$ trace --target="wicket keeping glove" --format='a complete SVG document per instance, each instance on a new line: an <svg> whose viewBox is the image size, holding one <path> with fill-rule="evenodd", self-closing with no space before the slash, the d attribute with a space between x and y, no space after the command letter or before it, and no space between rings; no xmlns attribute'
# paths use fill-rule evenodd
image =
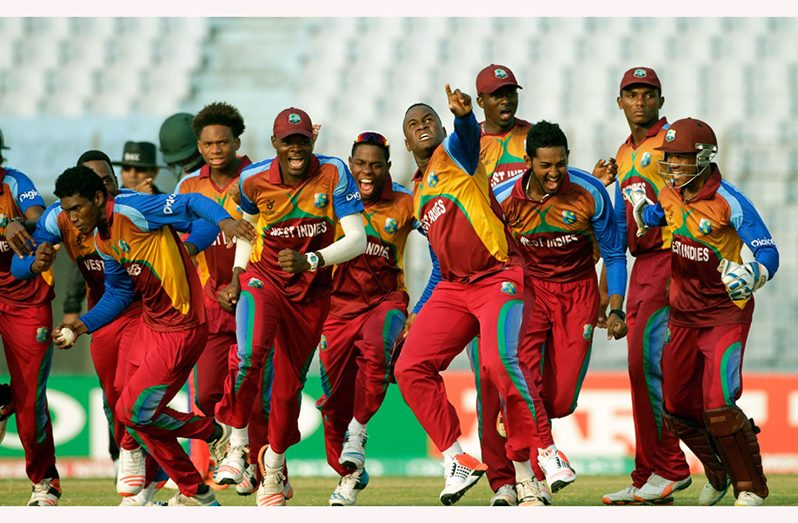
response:
<svg viewBox="0 0 798 523"><path fill-rule="evenodd" d="M768 281L769 275L767 268L759 262L754 261L742 265L727 259L723 259L718 267L722 281L726 288L729 295L733 301L746 300L758 289Z"/></svg>
<svg viewBox="0 0 798 523"><path fill-rule="evenodd" d="M643 218L643 210L649 205L653 205L653 202L647 197L644 189L628 187L623 190L623 197L633 206L633 216L638 229L636 235L638 237L644 236L648 231L648 226L645 225Z"/></svg>

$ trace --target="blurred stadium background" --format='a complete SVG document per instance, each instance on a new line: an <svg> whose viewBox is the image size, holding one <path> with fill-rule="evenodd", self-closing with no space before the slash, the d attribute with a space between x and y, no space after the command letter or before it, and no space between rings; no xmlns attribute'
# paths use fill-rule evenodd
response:
<svg viewBox="0 0 798 523"><path fill-rule="evenodd" d="M661 113L672 121L688 115L710 122L721 141L717 160L725 176L753 200L775 237L781 253L781 269L774 282L757 294L757 307L745 359L745 371L762 373L764 399L746 382L759 421L764 415L765 433L777 430L793 444L778 445L779 461L770 468L798 472L798 352L794 348L793 328L798 322L798 240L793 229L798 217L798 18L651 18L126 18L0 18L0 126L10 150L4 152L6 163L27 173L50 200L55 178L86 149L98 148L119 160L125 140L157 142L160 124L178 110L195 113L210 101L226 101L238 107L247 122L241 150L255 161L274 155L269 142L274 115L291 104L305 109L322 128L315 152L347 158L354 135L365 129L379 130L392 141L393 179L407 184L415 167L403 144L401 121L407 105L422 100L437 108L448 128L452 126L442 89L446 81L473 95L476 73L489 62L509 65L522 85L518 117L533 121L544 119L560 123L570 140L572 165L590 170L598 158L612 156L630 131L615 102L621 73L630 67L644 65L657 69L666 101ZM627 350L624 342L607 342L597 330L586 388L594 374L597 388L623 386ZM407 279L413 303L421 292L429 267L423 240L413 239L408 246ZM85 341L76 351L55 354L52 374L60 379L93 373ZM627 468L631 419L608 453L623 449ZM178 175L163 169L156 183L164 192L173 189ZM307 473L324 470L320 439L313 459L321 462ZM572 428L587 434L590 423L575 416ZM468 362L463 357L454 362L453 369L465 372ZM16 456L6 439L0 456ZM589 450L561 445L575 455L590 454ZM61 316L60 297L54 304L56 324ZM474 402L465 384L463 406ZM67 257L61 256L57 272L63 273ZM63 390L72 389L71 381L61 381ZM379 437L372 435L368 444L376 446ZM391 396L402 407L397 390ZM583 395L581 405L594 401ZM778 381L781 389L766 389Z"/></svg>

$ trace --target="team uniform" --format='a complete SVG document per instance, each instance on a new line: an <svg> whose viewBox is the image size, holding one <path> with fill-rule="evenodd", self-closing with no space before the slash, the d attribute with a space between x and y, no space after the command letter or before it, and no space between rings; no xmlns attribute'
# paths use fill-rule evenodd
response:
<svg viewBox="0 0 798 523"><path fill-rule="evenodd" d="M305 179L295 187L285 185L278 161L270 159L252 165L243 171L239 180L242 212L259 216L256 228L258 235L246 270L240 277L242 291L236 306L237 352L230 352L229 373L225 382L225 394L217 406L217 418L224 423L240 428L248 425L255 402L260 400L268 411L268 440L272 451L281 453L300 440L298 421L301 390L329 308L332 280L331 269L327 267L298 274L286 273L278 264L278 253L284 249L293 249L301 253L316 251L332 243L335 238L335 223L340 218L363 210L358 190L348 169L339 158L313 155Z"/></svg>
<svg viewBox="0 0 798 523"><path fill-rule="evenodd" d="M663 153L654 149L661 144L669 127L666 118L662 118L648 130L643 142L636 146L631 136L619 147L616 157L618 169L614 206L619 232L635 261L631 272L626 310L628 356L628 370L630 379L635 435L635 467L631 474L633 487L641 488L653 473L670 480L678 480L689 476L689 468L676 436L669 431L663 423L661 362L669 314L667 288L671 273L670 264L672 233L668 227L653 227L639 239L631 205L627 205L621 192L632 187L643 187L649 200L656 201L666 181L657 171L658 161L663 159Z"/></svg>
<svg viewBox="0 0 798 523"><path fill-rule="evenodd" d="M705 466L708 477L716 490L726 490L717 480L730 475L736 496L741 491L750 491L763 498L768 494L755 434L757 430L735 403L742 393L742 360L754 307L754 299L732 301L718 271L719 261L726 259L740 264L743 243L751 249L757 262L766 267L771 278L778 269L779 255L770 233L751 202L734 186L723 180L718 167L712 162L710 176L698 194L688 202L684 201L680 190L667 186L660 191L658 205L646 207L643 217L647 226L667 225L672 233L671 253L670 316L662 360L662 368L665 417L669 427L688 444ZM714 450L706 451L708 437Z"/></svg>
<svg viewBox="0 0 798 523"><path fill-rule="evenodd" d="M514 126L509 130L500 134L489 134L484 129L484 121L481 125L482 131L480 141L480 162L484 165L489 177L490 185L497 200L500 204L508 198L516 181L525 173L527 169L524 157L526 153L525 149L526 137L532 124L526 121L516 118Z"/></svg>
<svg viewBox="0 0 798 523"><path fill-rule="evenodd" d="M133 437L144 447L175 482L183 496L195 496L203 480L176 439L180 437L208 439L214 434L214 418L178 412L166 406L184 384L205 346L207 330L201 284L188 254L173 227L192 234L186 239L201 250L209 245L218 234L217 222L230 217L225 210L201 195L144 195L136 193L121 193L114 199L109 199L106 207L107 227L95 230L95 244L104 264L106 287L101 300L80 319L91 333L113 320L132 301L135 290L140 293L143 305L142 318L135 333L136 342L129 355L122 381L123 385L115 413Z"/></svg>
<svg viewBox="0 0 798 523"><path fill-rule="evenodd" d="M46 394L47 379L50 371L53 351L51 343L52 315L50 304L53 298L53 278L50 270L38 275L31 280L18 280L10 273L12 258L16 256L6 241L6 227L11 219L22 217L31 206L45 207L45 202L29 178L20 171L0 166L0 335L3 341L5 356L11 378L11 393L17 420L17 429L25 454L27 475L35 485L48 478L57 483L59 475L56 469L52 426Z"/></svg>
<svg viewBox="0 0 798 523"><path fill-rule="evenodd" d="M339 463L347 425L353 417L363 425L367 424L383 402L388 387L392 349L405 324L409 299L404 283L403 260L407 238L412 230L423 231L414 215L412 193L386 175L379 200L364 203L363 217L368 243L364 254L333 268L333 290L330 307L319 346L323 395L317 403L322 413L328 464L343 477L356 468ZM434 262L431 278L413 312L418 313L439 279ZM336 231L336 238L344 236L340 223Z"/></svg>
<svg viewBox="0 0 798 523"><path fill-rule="evenodd" d="M531 375L518 361L518 340L524 314L525 283L523 262L501 218L502 212L491 191L484 166L479 162L479 127L472 113L455 121L455 131L433 152L426 169L415 174L415 212L440 263L442 279L417 317L395 369L397 382L406 401L435 445L442 451L451 447L462 433L455 409L448 400L440 373L475 336L481 335L480 354L481 367L474 370L494 380L505 402L507 412L508 456L515 461L528 461L536 412Z"/></svg>

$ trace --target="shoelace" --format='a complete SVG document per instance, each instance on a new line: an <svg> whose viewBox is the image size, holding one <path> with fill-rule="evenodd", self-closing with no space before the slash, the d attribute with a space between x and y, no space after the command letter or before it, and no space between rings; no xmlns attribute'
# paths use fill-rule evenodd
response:
<svg viewBox="0 0 798 523"><path fill-rule="evenodd" d="M263 480L264 487L268 485L283 488L285 479L281 469L277 471L273 473L268 473L263 475Z"/></svg>
<svg viewBox="0 0 798 523"><path fill-rule="evenodd" d="M33 485L33 492L38 493L48 493L51 488L51 484L52 483L43 481L43 482L38 483Z"/></svg>
<svg viewBox="0 0 798 523"><path fill-rule="evenodd" d="M531 498L537 499L542 501L542 495L538 486L536 482L530 481L524 481L526 482L520 483L516 486L518 493L518 497L519 501L522 501Z"/></svg>
<svg viewBox="0 0 798 523"><path fill-rule="evenodd" d="M469 468L459 464L456 460L452 460L449 466L450 468L447 477L459 479L463 481L469 477L472 474L473 470Z"/></svg>
<svg viewBox="0 0 798 523"><path fill-rule="evenodd" d="M139 451L125 451L128 458L122 461L122 469L125 474L131 473L135 473L141 470L142 466L143 456L143 452Z"/></svg>

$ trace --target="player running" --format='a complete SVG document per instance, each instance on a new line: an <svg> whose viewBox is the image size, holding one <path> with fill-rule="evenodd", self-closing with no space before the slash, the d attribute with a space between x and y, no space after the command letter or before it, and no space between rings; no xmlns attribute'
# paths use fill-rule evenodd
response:
<svg viewBox="0 0 798 523"><path fill-rule="evenodd" d="M718 142L711 127L700 120L685 118L671 124L657 150L664 152L664 160L659 162L660 174L670 182L659 191L657 204L651 206L643 187L632 185L623 193L632 203L639 236L646 234L648 227L667 225L673 236L671 247L671 281L669 295L671 310L662 359L662 369L665 421L672 432L683 440L704 465L708 480L699 497L699 505L713 505L723 498L731 482L736 498L735 505L762 505L768 493L757 436L759 429L736 404L742 392L742 360L754 309L753 293L773 277L779 266L779 254L772 237L753 205L739 190L724 180L717 165L711 161L718 151ZM744 243L752 252L756 261L743 263L740 252Z"/></svg>

